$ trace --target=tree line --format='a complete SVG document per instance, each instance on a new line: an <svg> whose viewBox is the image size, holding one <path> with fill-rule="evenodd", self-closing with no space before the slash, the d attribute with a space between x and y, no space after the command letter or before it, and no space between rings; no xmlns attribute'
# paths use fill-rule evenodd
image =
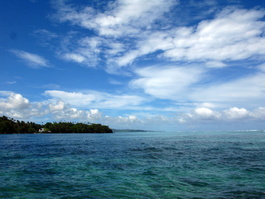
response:
<svg viewBox="0 0 265 199"><path fill-rule="evenodd" d="M113 131L108 126L99 124L90 123L84 124L86 123L61 122L52 122L54 123L48 122L43 125L37 124L33 122L27 122L16 120L12 118L9 118L5 116L1 116L3 117L0 117L0 134L17 134L38 133L112 133Z"/></svg>

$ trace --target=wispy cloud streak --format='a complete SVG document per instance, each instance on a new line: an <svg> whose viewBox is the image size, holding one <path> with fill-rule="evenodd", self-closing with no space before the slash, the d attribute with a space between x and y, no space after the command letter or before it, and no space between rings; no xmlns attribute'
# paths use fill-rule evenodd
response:
<svg viewBox="0 0 265 199"><path fill-rule="evenodd" d="M9 51L12 53L22 60L26 62L26 64L34 68L49 67L49 65L48 60L47 60L39 55L35 54L20 50L13 49Z"/></svg>

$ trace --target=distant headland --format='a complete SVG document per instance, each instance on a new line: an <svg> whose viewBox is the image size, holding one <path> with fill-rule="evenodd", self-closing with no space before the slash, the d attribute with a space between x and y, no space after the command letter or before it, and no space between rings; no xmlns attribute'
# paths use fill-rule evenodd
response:
<svg viewBox="0 0 265 199"><path fill-rule="evenodd" d="M0 117L0 134L14 134L45 133L113 133L112 129L105 125L90 123L83 123L63 122L52 122L54 123L48 122L43 125L37 124L33 122L27 122L16 120L12 118L9 118L5 116L1 116L3 117Z"/></svg>

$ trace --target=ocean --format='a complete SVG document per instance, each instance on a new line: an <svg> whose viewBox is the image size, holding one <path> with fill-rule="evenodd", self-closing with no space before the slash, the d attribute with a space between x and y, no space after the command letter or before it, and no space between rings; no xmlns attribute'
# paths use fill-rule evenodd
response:
<svg viewBox="0 0 265 199"><path fill-rule="evenodd" d="M230 132L122 132L110 134L22 134L0 135L0 198L39 199L43 198L52 199L79 199L83 198L104 199L128 198L137 199L187 199L192 198L200 199L225 198L260 199L265 198L265 131L232 131Z"/></svg>

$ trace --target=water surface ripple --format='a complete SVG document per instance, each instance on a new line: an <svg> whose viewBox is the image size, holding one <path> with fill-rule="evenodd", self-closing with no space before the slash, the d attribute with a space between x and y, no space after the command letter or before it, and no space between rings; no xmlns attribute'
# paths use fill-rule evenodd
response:
<svg viewBox="0 0 265 199"><path fill-rule="evenodd" d="M106 198L110 199L119 198L160 199L185 198L240 198L244 199L251 198L256 199L265 198L265 132L225 132L189 133L139 132L131 133L100 134L40 134L0 135L0 198L58 198L62 199L79 198Z"/></svg>

